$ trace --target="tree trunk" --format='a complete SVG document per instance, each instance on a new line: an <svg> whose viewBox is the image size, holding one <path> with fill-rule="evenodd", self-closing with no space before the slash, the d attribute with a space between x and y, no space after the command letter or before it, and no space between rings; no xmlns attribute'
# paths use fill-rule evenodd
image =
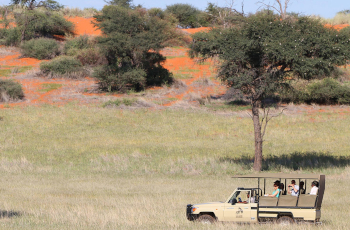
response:
<svg viewBox="0 0 350 230"><path fill-rule="evenodd" d="M252 103L252 116L254 127L255 147L255 156L253 168L256 171L261 171L262 169L262 142L263 144L261 129L261 125L259 117L259 109L260 101L256 101Z"/></svg>

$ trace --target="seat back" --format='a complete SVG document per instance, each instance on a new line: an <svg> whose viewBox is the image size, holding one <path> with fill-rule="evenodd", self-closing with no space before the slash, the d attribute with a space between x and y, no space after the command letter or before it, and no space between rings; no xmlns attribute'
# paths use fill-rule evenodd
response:
<svg viewBox="0 0 350 230"><path fill-rule="evenodd" d="M317 196L315 195L301 195L299 196L298 207L315 207Z"/></svg>
<svg viewBox="0 0 350 230"><path fill-rule="evenodd" d="M277 204L278 198L274 197L268 197L262 196L261 198L260 196L259 202L259 206L277 206Z"/></svg>
<svg viewBox="0 0 350 230"><path fill-rule="evenodd" d="M298 197L296 196L287 195L283 195L279 197L278 206L281 207L287 207L285 206L295 207L297 205L297 201Z"/></svg>

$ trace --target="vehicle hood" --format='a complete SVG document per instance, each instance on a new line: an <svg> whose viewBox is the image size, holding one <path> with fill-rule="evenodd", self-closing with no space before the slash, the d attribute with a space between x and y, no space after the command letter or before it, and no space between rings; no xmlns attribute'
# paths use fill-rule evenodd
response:
<svg viewBox="0 0 350 230"><path fill-rule="evenodd" d="M208 203L195 204L192 206L202 206L215 205L225 203L223 202L206 202Z"/></svg>

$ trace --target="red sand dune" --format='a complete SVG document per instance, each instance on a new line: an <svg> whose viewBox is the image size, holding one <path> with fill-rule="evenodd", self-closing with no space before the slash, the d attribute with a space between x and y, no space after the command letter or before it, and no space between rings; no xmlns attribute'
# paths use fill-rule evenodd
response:
<svg viewBox="0 0 350 230"><path fill-rule="evenodd" d="M67 20L75 24L75 34L78 35L85 35L83 34L90 35L101 35L101 31L93 25L94 19L92 18L88 18L75 17L71 18L67 18ZM201 28L180 29L183 31L187 33L192 34L199 32L208 31L210 30L210 27L200 27Z"/></svg>
<svg viewBox="0 0 350 230"><path fill-rule="evenodd" d="M73 17L71 18L67 18L67 20L75 24L75 29L74 31L76 35L101 35L101 31L96 27L94 27L93 22L94 22L93 18L85 18L77 17Z"/></svg>

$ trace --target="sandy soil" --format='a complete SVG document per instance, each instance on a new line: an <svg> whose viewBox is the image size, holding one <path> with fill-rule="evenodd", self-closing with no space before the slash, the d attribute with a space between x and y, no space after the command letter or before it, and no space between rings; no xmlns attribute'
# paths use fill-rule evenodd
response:
<svg viewBox="0 0 350 230"><path fill-rule="evenodd" d="M95 93L98 86L96 81L89 77L77 80L71 79L51 79L36 77L34 72L38 71L41 61L33 58L25 58L21 57L19 50L14 48L0 47L0 63L1 69L7 69L12 70L10 74L0 74L0 78L7 79L11 78L22 84L26 98L22 101L14 103L4 103L0 104L0 108L8 108L14 106L49 104L61 105L72 101L83 104L103 102L118 97L133 97L136 95L112 95L104 93ZM173 73L176 77L180 76L181 79L177 79L179 87L154 87L145 91L143 99L150 103L147 104L155 107L172 106L184 101L196 104L198 99L225 93L225 87L221 85L214 77L213 68L213 63L209 62L199 65L195 60L191 60L187 55L187 48L176 48L167 48L162 51L162 54L170 58L162 65ZM86 35L97 36L102 33L94 27L92 19L90 19L76 17L67 19L75 24L75 35ZM15 73L13 69L31 66L32 69L24 73ZM208 28L200 28L196 29L186 29L187 34L205 30ZM55 84L57 89L48 90L44 88L51 84Z"/></svg>

